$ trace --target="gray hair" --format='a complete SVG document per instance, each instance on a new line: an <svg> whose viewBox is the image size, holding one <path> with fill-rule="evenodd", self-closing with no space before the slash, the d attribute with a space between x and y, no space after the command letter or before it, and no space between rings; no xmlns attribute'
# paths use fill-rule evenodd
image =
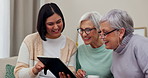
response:
<svg viewBox="0 0 148 78"><path fill-rule="evenodd" d="M99 23L108 22L110 23L111 27L115 29L119 29L124 28L125 30L125 35L123 36L129 35L127 34L133 33L134 29L133 28L133 24L134 26L132 18L128 15L126 11L123 11L118 9L114 9L110 11L106 14L106 15L102 17Z"/></svg>
<svg viewBox="0 0 148 78"><path fill-rule="evenodd" d="M79 21L79 23L80 25L82 21L88 20L92 21L95 27L95 28L99 29L100 28L99 24L100 18L101 20L101 15L97 12L95 11L91 11L93 12L88 12L83 15L82 16Z"/></svg>

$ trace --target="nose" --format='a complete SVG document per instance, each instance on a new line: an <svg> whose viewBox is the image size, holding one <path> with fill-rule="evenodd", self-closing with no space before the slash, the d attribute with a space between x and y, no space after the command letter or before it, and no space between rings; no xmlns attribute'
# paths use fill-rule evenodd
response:
<svg viewBox="0 0 148 78"><path fill-rule="evenodd" d="M82 35L83 37L87 35L84 30L83 32L82 30Z"/></svg>
<svg viewBox="0 0 148 78"><path fill-rule="evenodd" d="M99 38L102 39L104 39L106 37L102 34L100 34Z"/></svg>
<svg viewBox="0 0 148 78"><path fill-rule="evenodd" d="M54 27L54 29L58 29L59 28L57 24L55 24Z"/></svg>

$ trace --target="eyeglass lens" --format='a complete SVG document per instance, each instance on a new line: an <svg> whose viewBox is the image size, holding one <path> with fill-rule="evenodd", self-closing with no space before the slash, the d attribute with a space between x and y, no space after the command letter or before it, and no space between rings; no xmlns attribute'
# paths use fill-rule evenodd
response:
<svg viewBox="0 0 148 78"><path fill-rule="evenodd" d="M115 30L110 30L112 31L108 32L100 35L104 37L109 34L119 29L113 29ZM102 32L97 32L100 34Z"/></svg>
<svg viewBox="0 0 148 78"><path fill-rule="evenodd" d="M84 30L86 34L88 34L92 31L91 30L97 29L95 28L89 28L81 29L83 28L79 28L77 29L78 33L83 34L83 32Z"/></svg>

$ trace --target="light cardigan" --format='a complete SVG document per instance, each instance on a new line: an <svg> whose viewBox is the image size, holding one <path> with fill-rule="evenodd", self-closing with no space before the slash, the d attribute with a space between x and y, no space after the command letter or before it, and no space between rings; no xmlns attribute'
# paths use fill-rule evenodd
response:
<svg viewBox="0 0 148 78"><path fill-rule="evenodd" d="M39 35L38 33L34 33L32 34L31 34L27 36L26 37L23 42L27 46L29 54L27 56L27 53L22 56L23 55L19 56L21 55L18 56L18 60L16 66L14 70L15 77L18 78L34 78L38 76L33 74L35 73L32 72L32 69L34 65L35 65L37 61L38 61L37 56L43 56L43 45L42 40ZM64 48L62 49L61 50L61 54L60 58L62 61L62 62L66 64L67 63L69 63L70 59L75 53L77 48L76 49L76 44L71 40L67 37L66 38L66 44ZM26 61L28 62L19 61L19 59L25 58L23 57L28 58L30 58ZM75 68L72 66L68 66L69 69L73 72L75 72ZM22 54L21 53L21 47L20 50L19 54ZM19 72L23 72L23 74L21 73L20 75ZM22 77L19 77L20 76Z"/></svg>

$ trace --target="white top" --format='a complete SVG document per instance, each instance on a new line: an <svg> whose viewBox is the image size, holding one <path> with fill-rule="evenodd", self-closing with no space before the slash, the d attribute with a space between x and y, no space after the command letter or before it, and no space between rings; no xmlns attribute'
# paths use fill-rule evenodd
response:
<svg viewBox="0 0 148 78"><path fill-rule="evenodd" d="M60 37L56 39L52 39L46 38L47 41L43 41L43 45L44 53L43 55L45 56L54 57L60 57L60 51L63 47L64 49L64 47L66 43L66 37L63 35L60 36Z"/></svg>
<svg viewBox="0 0 148 78"><path fill-rule="evenodd" d="M56 39L52 39L46 38L47 41L43 41L43 45L44 55L43 53L44 56L53 57L60 57L60 50L65 47L66 41L66 37L63 35L60 36L60 37ZM42 70L39 75L40 78L57 78L49 71L47 71L47 75L44 74L44 70Z"/></svg>

